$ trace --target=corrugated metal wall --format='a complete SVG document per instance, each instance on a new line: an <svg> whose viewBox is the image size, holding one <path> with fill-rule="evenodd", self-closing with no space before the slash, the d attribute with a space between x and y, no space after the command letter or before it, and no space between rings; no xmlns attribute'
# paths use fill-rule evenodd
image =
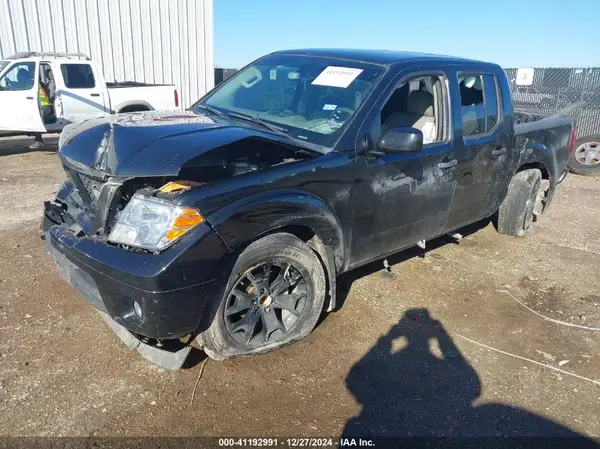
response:
<svg viewBox="0 0 600 449"><path fill-rule="evenodd" d="M213 5L211 0L0 0L0 58L22 51L74 52L87 54L100 65L107 81L136 81L140 82L174 84L179 88L182 106L186 108L214 86Z"/></svg>

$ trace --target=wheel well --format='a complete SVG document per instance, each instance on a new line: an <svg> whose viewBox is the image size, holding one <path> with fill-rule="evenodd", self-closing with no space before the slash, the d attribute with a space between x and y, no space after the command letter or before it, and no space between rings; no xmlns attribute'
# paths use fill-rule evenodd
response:
<svg viewBox="0 0 600 449"><path fill-rule="evenodd" d="M532 163L528 163L521 166L520 165L519 169L516 171L519 172L530 169L538 169L540 170L542 175L542 179L546 180L550 179L548 170L547 169L544 165L538 162L534 162Z"/></svg>
<svg viewBox="0 0 600 449"><path fill-rule="evenodd" d="M140 104L138 105L131 105L125 106L119 110L118 109L118 113L138 112L141 111L149 111L151 110L148 106Z"/></svg>

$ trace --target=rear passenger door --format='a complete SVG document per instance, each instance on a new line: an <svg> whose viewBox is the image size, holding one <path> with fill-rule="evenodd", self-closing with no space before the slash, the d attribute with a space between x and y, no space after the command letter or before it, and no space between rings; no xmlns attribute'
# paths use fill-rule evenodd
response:
<svg viewBox="0 0 600 449"><path fill-rule="evenodd" d="M453 107L453 114L457 119L454 151L457 159L455 196L446 228L449 231L485 218L494 213L508 185L508 163L512 147L511 136L503 119L500 85L495 74L467 71L457 71L451 84L451 92Z"/></svg>
<svg viewBox="0 0 600 449"><path fill-rule="evenodd" d="M106 90L101 79L99 80L94 71L92 65L88 62L64 62L60 64L61 83L57 86L56 104L57 114L68 122L76 122L91 118L102 117L108 113L106 94Z"/></svg>

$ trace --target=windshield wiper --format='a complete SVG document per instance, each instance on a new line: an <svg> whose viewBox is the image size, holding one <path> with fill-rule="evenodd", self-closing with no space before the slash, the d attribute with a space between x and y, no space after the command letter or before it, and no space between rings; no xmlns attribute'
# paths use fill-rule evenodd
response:
<svg viewBox="0 0 600 449"><path fill-rule="evenodd" d="M196 107L207 111L215 115L224 117L227 116L225 113L211 106L203 104L201 104Z"/></svg>
<svg viewBox="0 0 600 449"><path fill-rule="evenodd" d="M252 122L262 126L268 129L273 132L283 135L287 136L289 131L288 129L270 123L263 120L256 116L247 115L234 112L228 112L228 116Z"/></svg>
<svg viewBox="0 0 600 449"><path fill-rule="evenodd" d="M288 129L269 123L259 118L259 117L242 114L230 111L226 112L217 109L209 105L201 104L196 107L208 111L215 115L223 117L232 117L255 123L260 125L268 129L273 132L283 135L287 135L289 131Z"/></svg>

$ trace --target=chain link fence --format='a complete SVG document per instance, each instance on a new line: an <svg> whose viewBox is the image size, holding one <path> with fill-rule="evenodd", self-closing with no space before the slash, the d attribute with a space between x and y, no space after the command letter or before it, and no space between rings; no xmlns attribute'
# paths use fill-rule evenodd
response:
<svg viewBox="0 0 600 449"><path fill-rule="evenodd" d="M517 116L517 122L521 123L540 119L562 110L574 104L580 105L561 115L571 116L576 119L578 128L578 136L581 137L600 134L600 68L540 68L530 69L527 74L515 68L505 69L511 87L513 102ZM519 75L522 79L518 80Z"/></svg>

